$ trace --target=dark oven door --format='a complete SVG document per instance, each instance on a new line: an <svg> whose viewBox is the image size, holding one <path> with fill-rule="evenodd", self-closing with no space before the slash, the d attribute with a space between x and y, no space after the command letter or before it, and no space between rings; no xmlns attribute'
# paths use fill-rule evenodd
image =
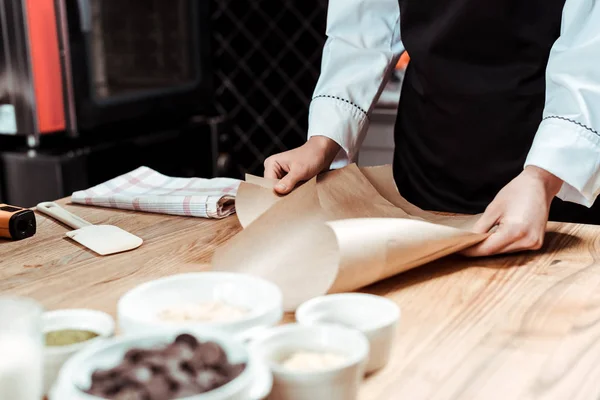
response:
<svg viewBox="0 0 600 400"><path fill-rule="evenodd" d="M151 124L158 120L163 122L184 117L204 108L210 101L212 93L209 63L209 17L208 0L57 0L65 58L63 64L65 71L66 91L69 97L67 115L71 116L70 126L81 132L124 121L137 120L141 123Z"/></svg>

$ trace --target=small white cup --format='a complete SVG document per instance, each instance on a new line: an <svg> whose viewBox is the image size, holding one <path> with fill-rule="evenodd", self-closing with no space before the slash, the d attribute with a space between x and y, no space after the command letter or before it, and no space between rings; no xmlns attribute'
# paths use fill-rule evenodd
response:
<svg viewBox="0 0 600 400"><path fill-rule="evenodd" d="M322 296L312 299L302 304L296 311L296 319L298 323L307 325L327 323L340 325L356 329L363 333L369 341L370 347L369 358L366 369L366 373L372 373L384 367L389 360L400 317L400 310L396 303L383 297L360 293L345 293Z"/></svg>
<svg viewBox="0 0 600 400"><path fill-rule="evenodd" d="M62 367L68 359L81 350L89 346L97 343L114 335L115 325L113 318L109 315L100 311L88 309L62 309L44 313L43 318L43 332L65 329L75 329L88 330L96 333L98 336L86 341L70 345L49 347L47 345L44 350L44 393L47 394L56 380Z"/></svg>
<svg viewBox="0 0 600 400"><path fill-rule="evenodd" d="M266 330L252 339L249 351L269 364L273 375L273 388L267 399L274 400L314 400L318 399L337 400L355 400L364 374L364 370L369 350L369 345L365 336L356 330L338 326L325 324L312 326L296 324L288 324ZM338 354L345 357L345 361L336 367L314 372L297 372L286 369L281 363L286 357L297 351L307 351L330 352Z"/></svg>

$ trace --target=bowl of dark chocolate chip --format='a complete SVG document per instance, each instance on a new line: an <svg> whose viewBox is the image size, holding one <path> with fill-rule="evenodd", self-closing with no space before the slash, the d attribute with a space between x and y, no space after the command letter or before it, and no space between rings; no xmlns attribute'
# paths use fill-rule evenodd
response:
<svg viewBox="0 0 600 400"><path fill-rule="evenodd" d="M128 336L111 340L104 345L88 349L76 355L62 368L58 384L49 399L98 400L237 400L260 399L266 397L271 389L272 379L269 369L262 361L251 356L241 342L220 332L194 330L193 334L182 332Z"/></svg>

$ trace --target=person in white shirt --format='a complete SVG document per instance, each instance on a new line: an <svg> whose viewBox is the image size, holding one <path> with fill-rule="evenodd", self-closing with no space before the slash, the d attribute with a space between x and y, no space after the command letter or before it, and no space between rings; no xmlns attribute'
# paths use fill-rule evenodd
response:
<svg viewBox="0 0 600 400"><path fill-rule="evenodd" d="M404 78L395 131L394 176L401 194L416 205L429 210L465 213L484 213L474 229L485 233L497 227L485 241L467 251L467 255L486 255L541 248L548 219L594 223L600 221L600 210L592 206L600 190L600 4L597 0L531 0L524 2L509 0L329 0L327 38L324 49L321 73L310 107L308 141L301 147L269 157L265 162L265 177L281 179L275 189L282 194L289 193L298 183L330 168L338 168L355 161L369 124L369 116L400 54L406 49L411 58Z"/></svg>

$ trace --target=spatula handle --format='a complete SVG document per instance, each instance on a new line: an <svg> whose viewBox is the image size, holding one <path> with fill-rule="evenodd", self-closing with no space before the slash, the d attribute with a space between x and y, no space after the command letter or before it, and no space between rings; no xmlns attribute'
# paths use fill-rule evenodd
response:
<svg viewBox="0 0 600 400"><path fill-rule="evenodd" d="M44 202L37 205L36 210L48 215L72 228L77 229L92 225L92 224L77 216L73 214L61 207L57 204L53 202Z"/></svg>

